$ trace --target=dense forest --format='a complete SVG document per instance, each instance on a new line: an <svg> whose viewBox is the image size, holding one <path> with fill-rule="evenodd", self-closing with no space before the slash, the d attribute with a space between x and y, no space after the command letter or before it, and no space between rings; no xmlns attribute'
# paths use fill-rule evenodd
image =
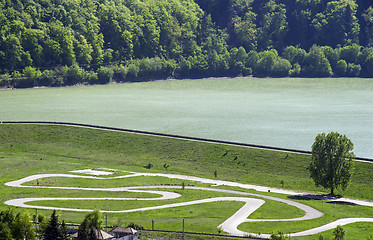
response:
<svg viewBox="0 0 373 240"><path fill-rule="evenodd" d="M190 78L234 76L282 77L286 76L317 77L373 77L373 1L363 0L165 0L0 0L0 86L7 87L56 86L80 84L95 84L112 82L139 81L172 78Z"/></svg>

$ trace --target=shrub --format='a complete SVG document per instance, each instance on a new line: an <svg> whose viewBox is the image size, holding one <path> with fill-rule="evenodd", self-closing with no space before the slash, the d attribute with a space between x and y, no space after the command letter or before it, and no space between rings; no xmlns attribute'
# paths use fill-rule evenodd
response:
<svg viewBox="0 0 373 240"><path fill-rule="evenodd" d="M347 76L352 77L356 77L360 75L361 67L359 64L349 63L347 67Z"/></svg>
<svg viewBox="0 0 373 240"><path fill-rule="evenodd" d="M334 70L334 73L338 76L345 76L347 71L347 65L346 61L342 59L338 61Z"/></svg>
<svg viewBox="0 0 373 240"><path fill-rule="evenodd" d="M272 76L279 77L284 77L289 76L289 73L291 69L291 64L288 60L284 59L278 59L274 64L271 70L272 72Z"/></svg>
<svg viewBox="0 0 373 240"><path fill-rule="evenodd" d="M292 64L293 64L297 63L302 64L306 56L306 52L304 49L293 47L295 46L290 46L286 47L282 55L282 57L288 60Z"/></svg>
<svg viewBox="0 0 373 240"><path fill-rule="evenodd" d="M80 68L77 64L75 64L69 67L65 66L63 70L65 73L65 77L66 75L65 81L64 81L66 85L73 85L78 83L82 83L84 78L84 69Z"/></svg>
<svg viewBox="0 0 373 240"><path fill-rule="evenodd" d="M153 164L152 163L148 163L148 164L143 167L149 169L153 168Z"/></svg>
<svg viewBox="0 0 373 240"><path fill-rule="evenodd" d="M311 77L330 77L332 73L332 70L330 64L328 60L325 56L322 50L319 46L314 45L310 50L306 57L303 68L302 69L302 73L304 76Z"/></svg>
<svg viewBox="0 0 373 240"><path fill-rule="evenodd" d="M340 58L345 60L348 62L352 63L356 63L358 59L358 57L360 53L361 46L360 46L355 43L354 44L341 48L340 53Z"/></svg>
<svg viewBox="0 0 373 240"><path fill-rule="evenodd" d="M29 81L36 82L37 78L39 78L41 74L40 70L37 69L33 67L27 66L29 67L26 67L23 71L23 75L24 77L29 79Z"/></svg>
<svg viewBox="0 0 373 240"><path fill-rule="evenodd" d="M108 83L113 81L114 73L113 69L109 67L107 67L101 66L97 71L97 82L103 84Z"/></svg>
<svg viewBox="0 0 373 240"><path fill-rule="evenodd" d="M341 226L337 226L337 227L333 232L334 238L332 239L337 240L343 240L345 236L345 232L343 228Z"/></svg>
<svg viewBox="0 0 373 240"><path fill-rule="evenodd" d="M114 68L114 73L113 80L117 82L123 82L125 81L127 76L128 70L125 66L121 65Z"/></svg>
<svg viewBox="0 0 373 240"><path fill-rule="evenodd" d="M262 52L259 54L260 58L256 65L255 69L254 70L254 74L257 76L270 76L271 74L272 68L278 57L277 52L275 49L267 51Z"/></svg>
<svg viewBox="0 0 373 240"><path fill-rule="evenodd" d="M291 77L300 76L301 74L301 68L300 64L296 63L295 63L289 73Z"/></svg>

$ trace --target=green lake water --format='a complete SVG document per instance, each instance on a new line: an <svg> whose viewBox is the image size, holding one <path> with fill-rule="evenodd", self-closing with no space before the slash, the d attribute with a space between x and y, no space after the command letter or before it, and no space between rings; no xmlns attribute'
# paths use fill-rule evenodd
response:
<svg viewBox="0 0 373 240"><path fill-rule="evenodd" d="M0 91L0 121L60 121L90 124L188 136L208 138L271 146L305 150L310 150L315 137L318 133L334 131L345 134L354 142L356 156L373 158L373 79L340 78L316 79L292 78L270 79L243 78L227 79L179 80L158 81L152 82L54 88L43 88L8 90Z"/></svg>

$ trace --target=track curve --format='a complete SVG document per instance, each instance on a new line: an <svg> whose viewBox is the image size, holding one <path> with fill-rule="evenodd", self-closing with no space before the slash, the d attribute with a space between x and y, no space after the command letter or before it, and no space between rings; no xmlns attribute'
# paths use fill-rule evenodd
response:
<svg viewBox="0 0 373 240"><path fill-rule="evenodd" d="M153 210L192 205L221 201L239 201L246 204L230 217L217 227L221 227L226 232L232 235L242 236L249 235L266 238L271 236L268 234L257 234L245 232L238 229L239 225L244 222L283 221L297 221L315 219L323 216L323 213L309 206L290 200L259 194L249 193L231 190L203 187L184 186L187 189L191 189L229 193L242 195L245 197L218 197L179 203L168 204L157 206L115 211L103 211L101 212L121 213ZM180 198L180 194L170 191L151 190L154 189L180 189L180 186L147 186L127 187L105 188L90 188L68 187L38 186L25 186L24 183L43 178L54 177L82 178L93 179L105 179L126 178L140 176L158 176L207 183L217 185L235 186L247 189L254 189L258 191L268 191L289 194L304 194L296 192L280 189L244 184L226 181L215 180L183 175L155 173L140 173L132 172L128 175L113 177L86 176L71 174L40 174L34 175L17 180L5 183L5 185L11 187L34 188L67 189L72 189L86 191L116 191L143 192L157 194L161 197L151 198L54 198L24 198L8 200L5 204L13 206L29 208L50 209L69 211L92 211L92 209L61 208L29 205L27 203L32 201L49 200L109 200L122 201L135 200L150 201L170 199ZM249 215L262 206L266 201L262 199L267 199L282 202L291 205L300 209L306 213L302 217L290 219L248 219ZM303 236L315 234L335 228L338 225L343 225L356 222L373 222L373 218L347 218L345 219L339 219L335 221L319 227L296 233L291 233L290 236ZM373 203L364 201L347 199L347 200L361 202L367 206L373 206Z"/></svg>

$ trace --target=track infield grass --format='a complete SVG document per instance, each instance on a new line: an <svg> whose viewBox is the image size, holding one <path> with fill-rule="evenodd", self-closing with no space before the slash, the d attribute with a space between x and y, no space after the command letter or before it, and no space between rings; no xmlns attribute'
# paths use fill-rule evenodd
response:
<svg viewBox="0 0 373 240"><path fill-rule="evenodd" d="M0 159L2 166L0 173L0 210L8 207L2 203L12 198L53 196L60 197L108 197L106 193L94 191L84 191L84 195L77 190L11 188L4 185L6 182L41 173L67 173L72 170L91 168L110 168L128 171L174 173L215 179L214 173L217 169L217 179L281 188L289 189L309 192L328 193L328 190L315 187L306 169L311 156L306 155L199 142L117 132L72 127L27 125L8 125L0 124ZM108 214L109 223L122 218L125 223L134 222L151 229L151 219L155 218L157 229L181 230L180 216L185 216L187 231L217 233L217 226L242 206L240 202L233 202L222 212L227 203L211 203L193 206L192 213L182 209L192 209L188 206L147 212L146 215L137 213L117 214ZM295 200L311 206L325 213L322 218L307 221L275 223L245 223L240 225L238 229L253 232L271 233L279 230L285 232L303 230L343 217L373 217L373 208L358 206L334 205L323 201L307 200ZM85 187L142 186L155 182L158 184L181 185L182 180L140 177L143 179L109 180L96 181L77 179L44 179L40 183L58 186L76 186L76 182ZM372 179L373 164L356 162L355 171L350 186L346 191L337 193L350 198L373 200ZM299 214L275 202L268 201L250 218L270 218L294 216ZM356 237L368 235L373 232L373 223L356 223L344 226L350 239L362 239ZM60 217L69 222L81 222L85 214L65 211L59 211ZM109 197L154 197L154 194L119 192L111 192ZM106 202L108 208L115 207L120 208L117 201ZM49 216L51 211L39 210L39 212ZM150 163L154 166L150 169L143 168ZM99 206L98 202L92 202L92 207ZM266 193L279 197L280 194ZM117 171L117 175L126 174ZM170 165L166 170L164 164ZM183 181L187 184L198 184ZM284 208L284 216L280 213ZM309 237L299 239L315 239ZM328 236L329 231L322 235ZM29 185L36 185L34 181ZM188 199L194 199L190 195ZM29 208L29 212L35 211Z"/></svg>

